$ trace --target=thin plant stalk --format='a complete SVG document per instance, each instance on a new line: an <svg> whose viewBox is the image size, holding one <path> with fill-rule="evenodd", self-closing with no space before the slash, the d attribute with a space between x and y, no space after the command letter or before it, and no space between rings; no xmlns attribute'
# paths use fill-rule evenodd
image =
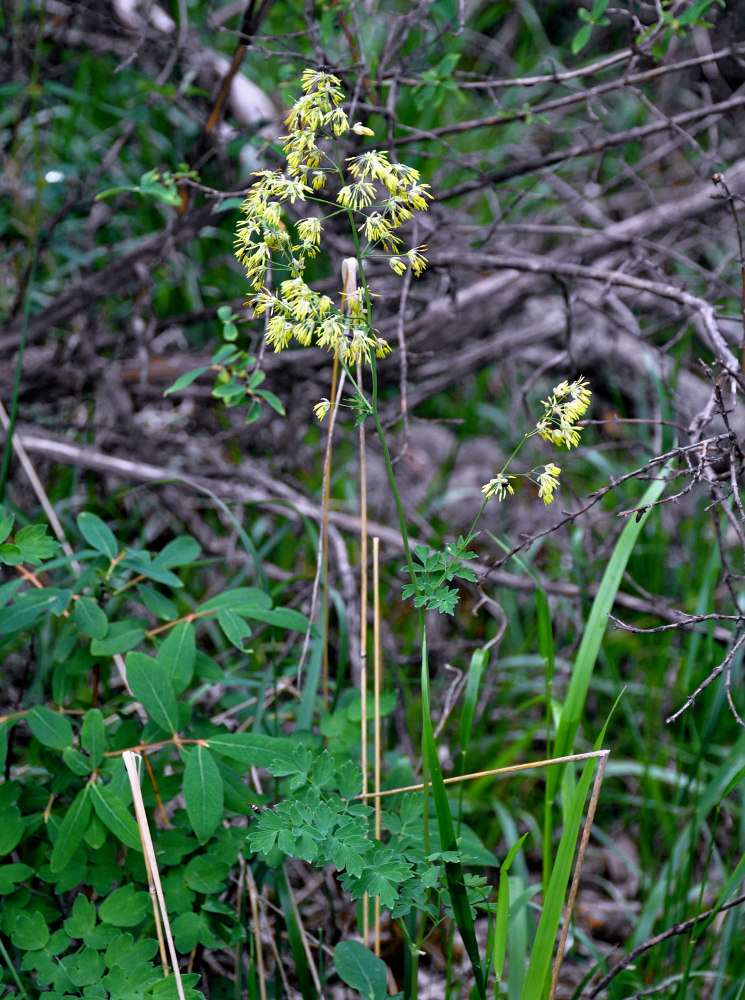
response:
<svg viewBox="0 0 745 1000"><path fill-rule="evenodd" d="M276 884L283 915L303 999L307 1000L322 993L320 978L310 950L307 933L302 921L294 894L288 882L284 863L275 873Z"/></svg>
<svg viewBox="0 0 745 1000"><path fill-rule="evenodd" d="M18 992L16 995L24 1000L28 1000L28 996L23 987L21 981L1 938L0 939L0 953L7 968L15 983Z"/></svg>
<svg viewBox="0 0 745 1000"><path fill-rule="evenodd" d="M362 801L367 804L368 780L368 760L367 688L368 684L367 657L367 613L368 591L367 542L367 488L366 441L364 421L359 424L360 472L360 631L359 637L360 651L360 746L362 777ZM367 892L363 896L362 934L365 945L369 940L369 896ZM359 360L357 366L357 386L362 387L362 366Z"/></svg>
<svg viewBox="0 0 745 1000"><path fill-rule="evenodd" d="M374 748L374 789L375 795L374 832L376 841L381 839L382 825L382 808L380 795L381 787L381 720L380 707L382 660L379 555L380 541L378 537L373 537L373 589L374 611L374 686L373 690L374 706L373 716ZM374 953L380 957L381 947L380 920L380 897L376 896L374 902Z"/></svg>
<svg viewBox="0 0 745 1000"><path fill-rule="evenodd" d="M323 471L322 497L323 503L323 519L321 549L322 594L321 620L322 640L322 673L323 705L325 711L328 707L328 691L329 671L328 648L328 551L331 463L334 427L335 423L333 418L337 403L337 394L341 389L338 378L338 359L334 357L330 395L332 410L332 417L329 421Z"/></svg>
<svg viewBox="0 0 745 1000"><path fill-rule="evenodd" d="M162 918L179 1000L185 1000L185 996L164 897L148 823L140 785L139 764L142 756L131 751L124 751L122 758L130 781L136 817L148 869L148 877L153 880ZM167 966L164 966L167 975Z"/></svg>
<svg viewBox="0 0 745 1000"><path fill-rule="evenodd" d="M550 759L546 759L479 771L461 775L456 775L442 778L443 783L447 785L506 774L551 766L583 761L601 756L609 752L606 750L596 750L583 753L569 755ZM368 792L368 798L382 798L399 794L420 791L432 786L430 781L425 784L421 783L373 792Z"/></svg>
<svg viewBox="0 0 745 1000"><path fill-rule="evenodd" d="M257 970L258 974L259 988L261 1000L267 1000L266 979L263 957L263 952L260 929L261 915L259 905L259 895L250 865L245 863L245 875L254 932L254 938Z"/></svg>

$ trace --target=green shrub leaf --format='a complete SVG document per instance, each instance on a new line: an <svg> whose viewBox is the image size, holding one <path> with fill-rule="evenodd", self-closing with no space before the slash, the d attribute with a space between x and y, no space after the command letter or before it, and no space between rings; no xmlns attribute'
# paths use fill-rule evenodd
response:
<svg viewBox="0 0 745 1000"><path fill-rule="evenodd" d="M102 761L106 745L106 734L102 712L98 708L88 710L85 714L80 733L81 746L88 752L93 767L98 767Z"/></svg>
<svg viewBox="0 0 745 1000"><path fill-rule="evenodd" d="M105 955L106 964L108 968L119 967L128 975L136 971L139 966L144 966L154 955L157 949L157 942L152 939L146 939L135 942L131 933L126 932L113 938L107 947Z"/></svg>
<svg viewBox="0 0 745 1000"><path fill-rule="evenodd" d="M182 535L169 542L157 555L153 560L153 565L158 567L167 569L184 565L194 562L199 556L201 548L196 539L187 535Z"/></svg>
<svg viewBox="0 0 745 1000"><path fill-rule="evenodd" d="M180 391L185 388L198 378L202 374L208 370L208 366L203 366L192 371L183 374L169 387L164 391L164 395L168 395Z"/></svg>
<svg viewBox="0 0 745 1000"><path fill-rule="evenodd" d="M157 662L162 665L166 672L176 693L180 694L187 688L193 676L196 653L196 642L194 625L190 622L184 621L172 628L157 653Z"/></svg>
<svg viewBox="0 0 745 1000"><path fill-rule="evenodd" d="M15 946L22 951L38 951L46 947L50 937L48 926L41 912L37 910L30 913L20 912L14 920L11 932L11 938Z"/></svg>
<svg viewBox="0 0 745 1000"><path fill-rule="evenodd" d="M101 639L106 635L108 628L108 620L106 614L93 598L86 596L81 596L73 604L73 621L82 634L94 639Z"/></svg>
<svg viewBox="0 0 745 1000"><path fill-rule="evenodd" d="M178 731L178 708L173 688L163 665L156 660L141 653L129 652L126 658L127 680L134 696L141 704L152 720L167 733L172 734Z"/></svg>
<svg viewBox="0 0 745 1000"><path fill-rule="evenodd" d="M47 529L45 525L28 525L17 532L14 539L15 545L20 548L22 561L34 565L38 565L45 559L51 558L57 552L60 547L59 543L47 534Z"/></svg>
<svg viewBox="0 0 745 1000"><path fill-rule="evenodd" d="M212 750L222 755L249 765L265 768L276 776L288 775L297 772L297 764L295 760L296 743L286 738L269 736L264 734L238 733L227 733L210 737L207 742Z"/></svg>
<svg viewBox="0 0 745 1000"><path fill-rule="evenodd" d="M203 746L197 745L189 752L186 762L183 787L187 813L195 834L201 845L205 844L210 838L221 821L223 813L223 784L219 769L211 755Z"/></svg>
<svg viewBox="0 0 745 1000"><path fill-rule="evenodd" d="M25 880L34 873L34 869L25 864L19 863L14 863L0 866L0 896L6 896L13 892L17 885Z"/></svg>
<svg viewBox="0 0 745 1000"><path fill-rule="evenodd" d="M244 619L234 612L228 609L220 609L217 613L217 618L220 626L225 636L239 651L244 652L246 649L245 640L251 636L251 629Z"/></svg>
<svg viewBox="0 0 745 1000"><path fill-rule="evenodd" d="M85 776L89 775L92 769L90 758L73 747L68 746L63 749L62 754L62 759L65 765L77 776Z"/></svg>
<svg viewBox="0 0 745 1000"><path fill-rule="evenodd" d="M334 950L334 964L339 977L349 986L358 991L365 1000L385 1000L388 994L387 985L387 968L384 961L358 941L350 940L338 943Z"/></svg>
<svg viewBox="0 0 745 1000"><path fill-rule="evenodd" d="M146 622L143 618L133 617L125 621L111 623L104 638L100 639L93 639L90 646L91 653L95 656L111 656L118 653L124 653L134 648L144 639Z"/></svg>
<svg viewBox="0 0 745 1000"><path fill-rule="evenodd" d="M72 591L67 589L43 588L25 591L16 598L13 604L0 609L0 635L9 635L33 627L52 615L62 614L67 608L72 597Z"/></svg>
<svg viewBox="0 0 745 1000"><path fill-rule="evenodd" d="M140 923L147 913L151 910L149 896L147 892L135 889L133 884L129 883L113 891L101 904L99 908L99 917L102 922L118 927L126 927L135 926Z"/></svg>
<svg viewBox="0 0 745 1000"><path fill-rule="evenodd" d="M124 844L136 850L141 850L141 840L136 822L127 808L110 786L106 786L95 783L91 785L91 801L96 814L101 821L116 838Z"/></svg>
<svg viewBox="0 0 745 1000"><path fill-rule="evenodd" d="M2 816L2 823L0 823L0 858L8 855L18 844L21 840L25 826L22 814L17 805L3 807Z"/></svg>
<svg viewBox="0 0 745 1000"><path fill-rule="evenodd" d="M76 897L72 910L72 915L65 920L63 926L69 937L81 939L92 930L96 922L96 911L95 904L87 899L82 893Z"/></svg>
<svg viewBox="0 0 745 1000"><path fill-rule="evenodd" d="M68 718L43 706L34 706L29 712L27 718L32 733L41 744L52 749L62 751L73 743L73 731L72 726Z"/></svg>
<svg viewBox="0 0 745 1000"><path fill-rule="evenodd" d="M63 871L71 860L81 842L89 821L91 810L91 804L89 796L90 785L86 785L76 796L69 808L60 826L50 860L51 872L56 873Z"/></svg>
<svg viewBox="0 0 745 1000"><path fill-rule="evenodd" d="M226 609L246 614L256 610L267 610L271 608L271 598L262 590L252 587L242 587L224 591L200 605L197 610L203 613L209 611L216 611L220 609Z"/></svg>
<svg viewBox="0 0 745 1000"><path fill-rule="evenodd" d="M105 555L110 559L114 559L118 552L119 548L116 538L106 524L96 515L90 512L84 511L77 517L77 525L80 532L87 543L97 551Z"/></svg>

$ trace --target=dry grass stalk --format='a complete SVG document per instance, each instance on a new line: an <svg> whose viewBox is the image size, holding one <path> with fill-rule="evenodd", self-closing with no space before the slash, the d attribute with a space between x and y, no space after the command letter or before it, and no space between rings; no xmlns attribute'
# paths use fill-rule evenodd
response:
<svg viewBox="0 0 745 1000"><path fill-rule="evenodd" d="M185 1000L184 992L164 897L140 786L140 771L141 755L130 751L124 751L122 758L129 778L133 799L136 819L140 834L151 893L152 897L154 891L160 910L174 974L179 1000ZM156 914L156 924L161 945L161 953L164 963L164 973L168 976L168 967L165 959L160 926Z"/></svg>

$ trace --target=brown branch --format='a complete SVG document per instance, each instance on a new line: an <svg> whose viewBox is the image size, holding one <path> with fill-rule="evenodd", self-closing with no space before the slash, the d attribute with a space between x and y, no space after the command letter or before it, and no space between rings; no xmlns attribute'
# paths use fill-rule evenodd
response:
<svg viewBox="0 0 745 1000"><path fill-rule="evenodd" d="M616 976L642 955L664 941L676 936L687 933L699 924L719 912L725 912L745 902L745 893L720 906L715 906L693 918L677 923L663 932L642 943L620 959L618 963L591 989L589 993L583 994L584 1000L594 1000L610 983Z"/></svg>
<svg viewBox="0 0 745 1000"><path fill-rule="evenodd" d="M716 322L716 309L703 299L676 286L643 278L620 271L593 267L537 255L518 257L510 255L484 254L478 252L463 254L440 253L431 255L431 262L437 264L445 263L494 268L591 280L647 292L659 297L674 301L689 308L698 314L709 346L730 375L734 377L739 374L740 366L721 335Z"/></svg>
<svg viewBox="0 0 745 1000"><path fill-rule="evenodd" d="M583 104L592 99L612 91L645 82L664 75L712 62L745 51L745 45L741 43L730 47L668 65L633 74L626 73L617 79L515 112L507 112L464 121L429 129L425 132L412 126L398 125L413 134L394 139L394 146L408 145L413 142L430 140L449 135L460 134L482 128L503 125L578 104ZM479 83L478 87L526 86L517 80L513 82L501 80L496 82L490 81ZM576 71L571 74L564 74L565 79L579 76ZM544 79L543 83L557 83L557 78ZM469 84L459 83L459 87L467 88Z"/></svg>
<svg viewBox="0 0 745 1000"><path fill-rule="evenodd" d="M251 503L267 508L280 506L285 516L307 517L320 523L324 517L322 506L311 501L300 492L272 477L265 468L257 463L244 464L240 473L252 482L235 482L235 470L231 467L231 481L203 475L191 475L162 466L110 456L95 449L49 438L38 434L18 431L19 440L27 451L45 455L50 460L116 476L126 481L159 484L173 482L182 483L199 492L212 494L224 500ZM483 573L479 589L488 581L491 585L532 593L536 586L533 578L481 564L474 560L472 565ZM653 600L647 600L619 591L615 598L615 604L627 609L675 622L679 621L677 612ZM585 589L565 581L542 580L541 585L549 594L577 599L587 593L593 598L599 586L591 584ZM368 519L366 526L368 537L379 537L382 543L396 553L403 547L398 529ZM360 517L333 509L329 513L329 521L338 528L359 535ZM729 645L733 638L727 629L714 627L714 639ZM546 534L578 516L592 504L582 510L566 516L541 535ZM623 479L639 475L638 470Z"/></svg>
<svg viewBox="0 0 745 1000"><path fill-rule="evenodd" d="M619 133L615 133L593 142L574 145L564 150L557 150L544 156L534 157L497 170L485 172L477 178L437 192L436 201L446 201L519 176L523 176L577 158L596 154L620 147L630 142L635 142L674 127L682 127L710 117L717 117L738 108L745 107L745 95L739 95L718 103L691 110L648 125L638 126Z"/></svg>

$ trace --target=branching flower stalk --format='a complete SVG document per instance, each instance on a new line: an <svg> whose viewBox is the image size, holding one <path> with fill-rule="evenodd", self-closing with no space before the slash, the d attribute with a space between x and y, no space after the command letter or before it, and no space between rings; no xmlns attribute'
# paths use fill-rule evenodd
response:
<svg viewBox="0 0 745 1000"><path fill-rule="evenodd" d="M360 424L371 415L377 432L397 510L410 582L404 586L403 597L412 597L419 612L421 648L423 815L424 854L430 862L428 790L430 781L442 852L443 868L436 878L444 878L455 920L473 968L477 993L486 998L486 985L471 911L472 903L461 862L430 715L429 674L426 651L425 611L434 609L452 614L460 595L448 585L455 577L476 580L465 561L475 556L466 550L489 499L501 501L514 493L518 478L531 480L544 504L551 504L559 484L560 468L552 460L526 474L508 471L526 441L536 434L556 448L577 446L581 437L577 424L591 402L587 379L559 383L542 405L544 411L501 469L483 488L484 499L468 535L435 554L418 544L412 554L405 514L379 412L377 360L391 351L372 325L372 294L364 268L367 258L386 258L395 273L420 275L426 266L424 245L406 250L398 230L419 211L425 211L432 196L414 168L390 160L388 153L371 149L343 159L338 143L345 135L374 135L362 123L351 125L341 105L344 97L336 76L307 69L302 76L302 95L285 116L289 133L281 138L287 162L286 170L261 170L242 207L244 215L238 226L236 256L244 264L252 290L249 301L255 316L265 316L265 339L278 353L296 340L300 345L325 347L355 390L351 404ZM313 290L304 278L307 262L319 254L324 221L339 214L347 215L355 254L343 260L340 303ZM327 215L292 219L286 209L308 200L325 207ZM424 910L410 944L415 984L417 954L427 932ZM313 408L319 420L339 407L340 385ZM368 400L362 391L361 366L370 367L371 394ZM330 426L324 480L324 497L327 510L331 438ZM326 199L320 194L329 180L338 188ZM361 646L364 642L364 608L361 613Z"/></svg>
<svg viewBox="0 0 745 1000"><path fill-rule="evenodd" d="M407 562L414 586L416 581L403 508L395 482L390 454L379 417L376 358L387 355L391 348L372 328L372 297L362 262L372 256L386 256L394 272L420 274L426 266L423 245L402 253L403 239L395 232L418 211L424 211L431 196L428 185L420 183L418 171L404 164L391 162L386 151L367 150L346 160L346 173L337 141L346 134L373 135L371 130L360 124L350 125L341 103L344 97L336 76L307 69L302 76L303 95L287 113L288 134L281 139L287 159L287 171L261 171L242 207L245 216L238 225L236 256L244 265L253 290L249 301L256 316L267 314L266 340L279 352L294 339L304 346L314 344L328 350L343 366L356 391L356 406L372 415L382 447L390 484L397 504ZM359 285L336 306L330 297L316 293L302 278L307 262L319 252L323 221L315 216L296 220L294 240L282 218L285 205L310 199L332 208L332 215L342 211L348 216L358 268ZM367 402L349 369L360 360L371 367L371 400ZM333 174L341 185L332 203L317 194ZM288 275L272 290L265 279L271 268ZM321 420L331 406L324 398L313 408Z"/></svg>
<svg viewBox="0 0 745 1000"><path fill-rule="evenodd" d="M488 501L495 496L500 502L514 493L514 482L522 477L534 483L544 504L551 504L559 484L560 467L551 461L525 474L507 472L525 442L534 434L558 448L574 448L581 440L577 423L587 410L591 396L586 378L561 382L542 404L545 409L533 428L523 437L500 472L483 486L484 499L468 535L449 547L439 566L430 566L428 585L422 592L423 572L414 565L402 501L396 484L390 452L379 416L377 358L388 355L390 348L372 326L372 296L363 265L369 257L386 257L395 273L421 274L426 266L424 245L405 251L398 230L419 211L426 211L432 195L413 167L391 161L387 152L370 149L343 159L338 140L349 135L374 135L361 122L351 125L341 105L344 98L338 77L308 68L302 75L302 95L285 115L289 133L281 138L287 161L286 171L256 171L257 179L242 207L244 217L238 225L236 256L244 265L253 290L249 302L256 316L266 315L266 340L278 353L295 340L305 347L313 344L327 349L342 366L355 390L354 406L361 415L371 414L381 445L389 482L397 508L406 562L411 582L404 590L419 607L453 611L455 591L444 590L445 598L437 601L436 594L454 574L470 578L467 572L456 572ZM304 280L305 263L319 253L324 219L312 216L295 220L293 235L282 218L288 204L310 200L329 208L329 216L346 213L356 255L343 263L344 285L340 305L313 290ZM371 375L371 398L367 401L350 369L359 363L369 364ZM330 177L340 184L333 200L320 196ZM287 274L273 289L266 280L270 269ZM332 404L324 398L313 409L322 420ZM345 280L354 259L357 281L350 287Z"/></svg>

